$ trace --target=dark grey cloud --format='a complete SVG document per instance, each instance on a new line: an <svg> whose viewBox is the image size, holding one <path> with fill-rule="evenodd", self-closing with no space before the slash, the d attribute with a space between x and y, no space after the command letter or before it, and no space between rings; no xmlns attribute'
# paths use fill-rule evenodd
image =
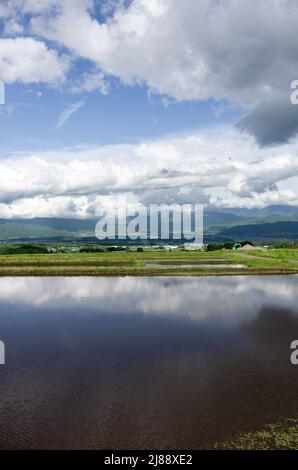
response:
<svg viewBox="0 0 298 470"><path fill-rule="evenodd" d="M290 102L290 98L285 98L270 102L265 102L261 103L250 112L239 120L236 124L237 128L254 136L260 146L265 147L287 143L298 134L298 105L294 105Z"/></svg>

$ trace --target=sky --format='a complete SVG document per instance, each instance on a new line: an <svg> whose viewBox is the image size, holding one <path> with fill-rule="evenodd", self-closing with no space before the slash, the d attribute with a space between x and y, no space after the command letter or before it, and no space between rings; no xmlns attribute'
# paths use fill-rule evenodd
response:
<svg viewBox="0 0 298 470"><path fill-rule="evenodd" d="M0 79L5 85L5 103L0 106L0 217L91 217L99 207L109 205L120 195L132 203L203 203L206 207L225 208L243 207L260 208L270 205L298 205L298 106L291 102L291 83L298 78L298 3L293 0L116 0L0 0Z"/></svg>

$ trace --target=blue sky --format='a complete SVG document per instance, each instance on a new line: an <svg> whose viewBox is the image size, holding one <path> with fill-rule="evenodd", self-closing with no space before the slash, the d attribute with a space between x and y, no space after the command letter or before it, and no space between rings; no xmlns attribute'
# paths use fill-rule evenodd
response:
<svg viewBox="0 0 298 470"><path fill-rule="evenodd" d="M0 7L0 80L5 83L6 103L0 107L0 217L65 216L88 216L99 206L108 204L121 193L134 203L145 202L200 202L213 207L264 207L274 204L298 205L298 107L290 102L291 82L298 78L298 48L296 42L298 19L298 5L291 0L277 1L201 0L63 0L1 0Z"/></svg>
<svg viewBox="0 0 298 470"><path fill-rule="evenodd" d="M245 112L240 108L226 106L224 101L220 102L210 99L205 101L185 102L178 102L169 98L164 102L165 97L148 93L148 89L145 85L125 86L118 80L111 80L109 93L104 95L97 91L90 93L82 93L74 95L61 90L53 90L41 85L26 86L18 84L6 85L6 105L0 114L1 136L1 152L3 156L9 152L42 150L46 148L67 147L83 145L100 145L130 143L136 143L143 140L160 138L165 135L173 135L201 128L212 127L224 124L234 124ZM57 128L59 117L64 110L79 102L83 102L82 106L68 118L65 124ZM222 105L224 111L218 115L216 111L220 109Z"/></svg>

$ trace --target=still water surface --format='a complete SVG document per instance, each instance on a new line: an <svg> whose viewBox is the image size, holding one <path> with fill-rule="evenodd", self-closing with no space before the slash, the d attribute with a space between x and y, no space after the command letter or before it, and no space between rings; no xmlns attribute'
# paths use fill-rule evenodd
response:
<svg viewBox="0 0 298 470"><path fill-rule="evenodd" d="M241 431L258 429L267 423L298 415L298 367L290 364L290 342L298 337L298 276L237 277L68 278L2 278L0 284L0 338L6 345L6 366L0 366L0 448L65 449L171 449L212 448L215 443L229 438Z"/></svg>

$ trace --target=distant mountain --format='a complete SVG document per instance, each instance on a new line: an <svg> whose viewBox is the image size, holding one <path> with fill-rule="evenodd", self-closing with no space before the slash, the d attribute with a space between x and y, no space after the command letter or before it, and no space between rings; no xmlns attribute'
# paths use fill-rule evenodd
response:
<svg viewBox="0 0 298 470"><path fill-rule="evenodd" d="M44 218L22 219L11 219L9 220L1 218L0 221L0 240L26 239L39 238L39 239L54 238L76 238L93 237L97 219L81 219L59 218ZM228 213L224 213L212 211L204 211L204 227L207 228L211 225L218 224L219 230L232 225L236 225L245 220L243 217ZM149 218L148 225L149 227Z"/></svg>
<svg viewBox="0 0 298 470"><path fill-rule="evenodd" d="M0 240L31 239L51 239L80 238L86 236L93 236L96 222L94 219L89 219L85 220L79 219L49 218L35 218L33 219L14 219L8 220L4 219L0 219Z"/></svg>
<svg viewBox="0 0 298 470"><path fill-rule="evenodd" d="M205 210L204 213L204 227L217 226L231 224L235 224L235 225L241 221L246 219L245 217L231 213L227 212L213 211L209 210Z"/></svg>
<svg viewBox="0 0 298 470"><path fill-rule="evenodd" d="M278 205L272 205L261 209L251 208L253 209L243 208L222 208L221 211L222 212L236 215L240 217L253 218L257 217L262 218L270 216L294 216L298 217L298 206ZM213 210L218 210L217 208Z"/></svg>
<svg viewBox="0 0 298 470"><path fill-rule="evenodd" d="M20 238L43 238L61 236L67 236L69 233L61 230L55 230L49 227L45 226L40 226L32 224L22 224L6 222L5 223L1 222L0 225L0 240L6 240Z"/></svg>
<svg viewBox="0 0 298 470"><path fill-rule="evenodd" d="M232 239L236 241L247 240L247 239L254 240L298 240L298 222L288 222L284 221L282 222L268 223L264 223L249 225L238 225L221 231L216 235L222 239L226 238L228 240Z"/></svg>
<svg viewBox="0 0 298 470"><path fill-rule="evenodd" d="M220 241L226 239L230 240L237 239L296 239L296 227L298 223L298 208L285 206L274 206L264 209L257 210L251 209L222 209L214 210L209 208L204 210L204 228L205 240ZM39 218L28 219L0 219L0 241L34 241L38 240L42 241L85 240L96 240L94 232L97 220L96 218L84 219L62 218Z"/></svg>
<svg viewBox="0 0 298 470"><path fill-rule="evenodd" d="M94 229L96 223L96 219L82 219L60 218L43 218L21 219L11 219L9 220L1 218L0 221L0 227L1 229L1 224L5 224L9 223L15 225L28 225L36 227L45 227L48 229L71 232L90 231Z"/></svg>

